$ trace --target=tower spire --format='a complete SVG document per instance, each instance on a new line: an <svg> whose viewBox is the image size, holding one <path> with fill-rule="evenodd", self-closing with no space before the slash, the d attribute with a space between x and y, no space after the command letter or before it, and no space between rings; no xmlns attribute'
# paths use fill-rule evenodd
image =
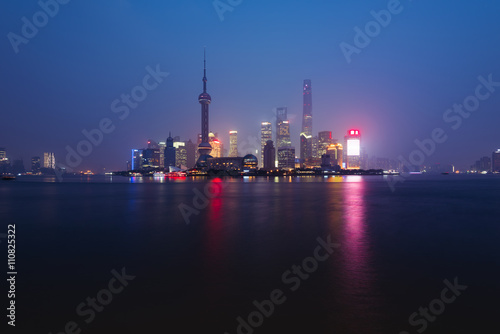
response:
<svg viewBox="0 0 500 334"><path fill-rule="evenodd" d="M203 86L203 92L206 93L206 84L207 80L206 75L206 47L204 47L204 69Z"/></svg>

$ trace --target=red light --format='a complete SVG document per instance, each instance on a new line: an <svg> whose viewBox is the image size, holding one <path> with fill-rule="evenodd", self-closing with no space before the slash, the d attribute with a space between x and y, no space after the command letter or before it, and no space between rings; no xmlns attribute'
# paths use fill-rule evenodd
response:
<svg viewBox="0 0 500 334"><path fill-rule="evenodd" d="M352 129L350 133L352 134L350 135L354 135L354 131Z"/></svg>

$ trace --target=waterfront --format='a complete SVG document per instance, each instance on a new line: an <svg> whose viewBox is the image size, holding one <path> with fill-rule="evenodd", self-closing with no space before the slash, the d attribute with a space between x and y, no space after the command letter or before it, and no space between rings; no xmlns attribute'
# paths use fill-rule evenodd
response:
<svg viewBox="0 0 500 334"><path fill-rule="evenodd" d="M269 299L272 291L280 289L286 299L255 329L255 333L413 333L423 325L410 326L409 316L440 296L447 280L468 286L434 321L427 321L426 333L462 333L481 332L495 325L499 288L497 282L500 255L498 218L500 214L500 177L496 175L411 176L392 192L383 176L368 176L272 178L177 179L162 182L154 179L93 177L66 179L61 184L53 178L18 178L15 182L0 182L0 209L3 225L15 223L18 267L17 297L19 329L25 332L60 333L68 321L75 321L84 333L135 333L182 328L180 332L237 333L237 317L247 318L256 308L252 302ZM75 311L78 305L107 286L113 271L123 268L136 278L88 323ZM319 239L329 238L340 245L305 278L290 284L292 273L284 280L282 275L314 254ZM190 206L199 213L191 214L188 225L179 208L180 204ZM195 197L207 192L213 190L207 202L193 203Z"/></svg>

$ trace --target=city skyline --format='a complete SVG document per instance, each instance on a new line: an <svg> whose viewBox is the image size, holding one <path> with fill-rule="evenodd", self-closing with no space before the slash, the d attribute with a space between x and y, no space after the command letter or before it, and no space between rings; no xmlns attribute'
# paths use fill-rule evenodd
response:
<svg viewBox="0 0 500 334"><path fill-rule="evenodd" d="M395 159L401 154L407 159L417 147L414 140L425 141L436 127L444 129L447 137L423 163L455 164L460 169L467 168L482 156L488 156L500 146L500 137L495 127L500 117L496 111L500 103L495 82L500 81L499 51L487 47L499 39L494 33L496 3L456 4L452 15L443 20L447 5L401 2L401 10L378 35L370 37L370 44L351 55L349 64L340 46L343 42L355 46L356 28L374 20L371 12L380 13L388 3L363 1L356 4L330 4L310 3L307 7L292 1L287 8L289 14L286 19L278 15L281 6L272 3L262 7L246 3L239 6L221 22L211 4L162 3L158 1L145 5L132 1L102 4L103 11L76 3L61 6L59 13L29 43L19 45L19 52L15 53L7 37L0 47L5 56L3 89L5 98L0 102L4 124L11 124L0 133L0 146L6 147L11 160L22 158L26 166L31 157L54 151L57 163L64 163L67 145L74 149L84 137L82 131L96 129L103 118L112 119L114 128L78 166L77 170L120 170L129 158L131 148L141 146L150 138L164 141L173 127L180 138L196 142L199 125L199 104L193 97L199 95L200 51L206 45L210 63L211 83L210 93L217 97L211 105L210 131L221 133L220 140L229 148L229 130L237 130L240 144L256 137L255 147L260 148L260 124L265 121L275 123L273 108L288 107L292 145L300 152L299 136L301 129L303 79L315 82L313 131L332 131L333 137L340 140L348 128L360 129L369 155ZM110 105L123 94L133 95L133 90L151 72L169 74L147 84L154 87L136 108L128 108L128 114L114 113ZM481 82L478 78L493 82L489 96L471 116L447 122L443 119L458 116L446 113L457 104L463 104ZM9 32L21 33L23 15L30 19L39 8L37 4L28 7L14 3L2 4L5 14L1 25L6 37ZM120 12L114 29L98 22L106 22L107 12ZM246 32L246 23L255 17L262 23ZM481 22L468 22L469 15L482 16ZM128 16L140 21L140 26L127 24ZM261 50L267 50L269 57L259 57ZM424 26L419 19L423 14L428 21ZM205 34L194 34L200 28ZM451 128L461 121L459 129Z"/></svg>

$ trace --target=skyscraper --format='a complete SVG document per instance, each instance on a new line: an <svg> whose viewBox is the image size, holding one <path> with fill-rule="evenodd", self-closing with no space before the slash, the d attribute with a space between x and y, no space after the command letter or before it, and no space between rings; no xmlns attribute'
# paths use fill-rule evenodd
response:
<svg viewBox="0 0 500 334"><path fill-rule="evenodd" d="M492 172L495 173L500 173L500 149L499 149L492 153Z"/></svg>
<svg viewBox="0 0 500 334"><path fill-rule="evenodd" d="M264 148L267 142L267 141L272 140L272 124L269 122L262 122L261 125L261 163L261 167L264 167ZM273 157L274 161L276 160L276 156Z"/></svg>
<svg viewBox="0 0 500 334"><path fill-rule="evenodd" d="M183 168L187 166L187 156L186 143L183 141L181 141L179 136L177 136L173 138L174 140L173 145L175 149L175 166L181 168Z"/></svg>
<svg viewBox="0 0 500 334"><path fill-rule="evenodd" d="M267 140L265 147L264 145L263 156L264 161L263 164L263 168L266 170L271 170L275 168L275 149L272 140Z"/></svg>
<svg viewBox="0 0 500 334"><path fill-rule="evenodd" d="M343 160L343 146L338 143L334 143L336 144L331 144L328 146L326 151L326 155L329 155L330 159L330 163L332 167L339 166L339 168L342 168Z"/></svg>
<svg viewBox="0 0 500 334"><path fill-rule="evenodd" d="M166 141L166 146L164 155L165 159L164 164L165 169L167 169L171 166L176 166L176 150L174 146L174 140L171 136L171 134L169 134L169 136Z"/></svg>
<svg viewBox="0 0 500 334"><path fill-rule="evenodd" d="M159 165L160 169L164 169L164 155L166 146L166 142L164 141L162 141L158 143L159 151L159 156L160 154L159 161Z"/></svg>
<svg viewBox="0 0 500 334"><path fill-rule="evenodd" d="M31 158L31 170L33 174L37 174L40 173L41 165L41 160L39 156L35 156Z"/></svg>
<svg viewBox="0 0 500 334"><path fill-rule="evenodd" d="M236 157L238 156L237 139L237 131L234 130L229 132L230 142L230 146L229 157Z"/></svg>
<svg viewBox="0 0 500 334"><path fill-rule="evenodd" d="M189 139L188 143L187 141L186 144L186 167L189 168L193 168L195 165L196 160L195 157L197 151L196 150L196 145Z"/></svg>
<svg viewBox="0 0 500 334"><path fill-rule="evenodd" d="M287 118L287 107L281 107L276 109L276 138L275 142L276 146L276 152L279 148L287 146L286 145L286 136L287 130L289 135L289 124ZM283 125L285 121L287 125Z"/></svg>
<svg viewBox="0 0 500 334"><path fill-rule="evenodd" d="M291 146L290 131L290 125L287 119L287 107L281 107L277 108L276 115L277 113L276 130L276 149L279 150L279 148L287 147Z"/></svg>
<svg viewBox="0 0 500 334"><path fill-rule="evenodd" d="M55 169L55 158L54 153L50 152L45 152L44 155L44 162L43 167L46 168L51 169Z"/></svg>
<svg viewBox="0 0 500 334"><path fill-rule="evenodd" d="M324 154L326 154L326 151L329 145L333 143L332 136L332 132L330 131L322 131L318 133L318 156L320 157Z"/></svg>
<svg viewBox="0 0 500 334"><path fill-rule="evenodd" d="M360 149L361 145L360 140L360 131L358 130L351 129L345 137L345 145L346 149L345 156L346 169L360 169L360 159L361 153Z"/></svg>
<svg viewBox="0 0 500 334"><path fill-rule="evenodd" d="M303 111L302 126L302 130L300 134L300 158L303 163L307 159L312 158L312 99L311 84L311 80L305 79L303 86Z"/></svg>
<svg viewBox="0 0 500 334"><path fill-rule="evenodd" d="M295 148L290 146L286 147L278 148L278 167L281 169L294 169L295 167Z"/></svg>
<svg viewBox="0 0 500 334"><path fill-rule="evenodd" d="M203 93L200 94L198 99L201 106L201 142L198 147L199 154L199 158L197 164L201 167L206 165L206 160L212 149L212 148L209 142L209 105L211 102L211 96L207 92L206 64L206 58L204 52L204 76L202 80L203 82Z"/></svg>
<svg viewBox="0 0 500 334"><path fill-rule="evenodd" d="M143 157L143 150L141 149L132 149L131 156L131 170L138 170L142 169Z"/></svg>

